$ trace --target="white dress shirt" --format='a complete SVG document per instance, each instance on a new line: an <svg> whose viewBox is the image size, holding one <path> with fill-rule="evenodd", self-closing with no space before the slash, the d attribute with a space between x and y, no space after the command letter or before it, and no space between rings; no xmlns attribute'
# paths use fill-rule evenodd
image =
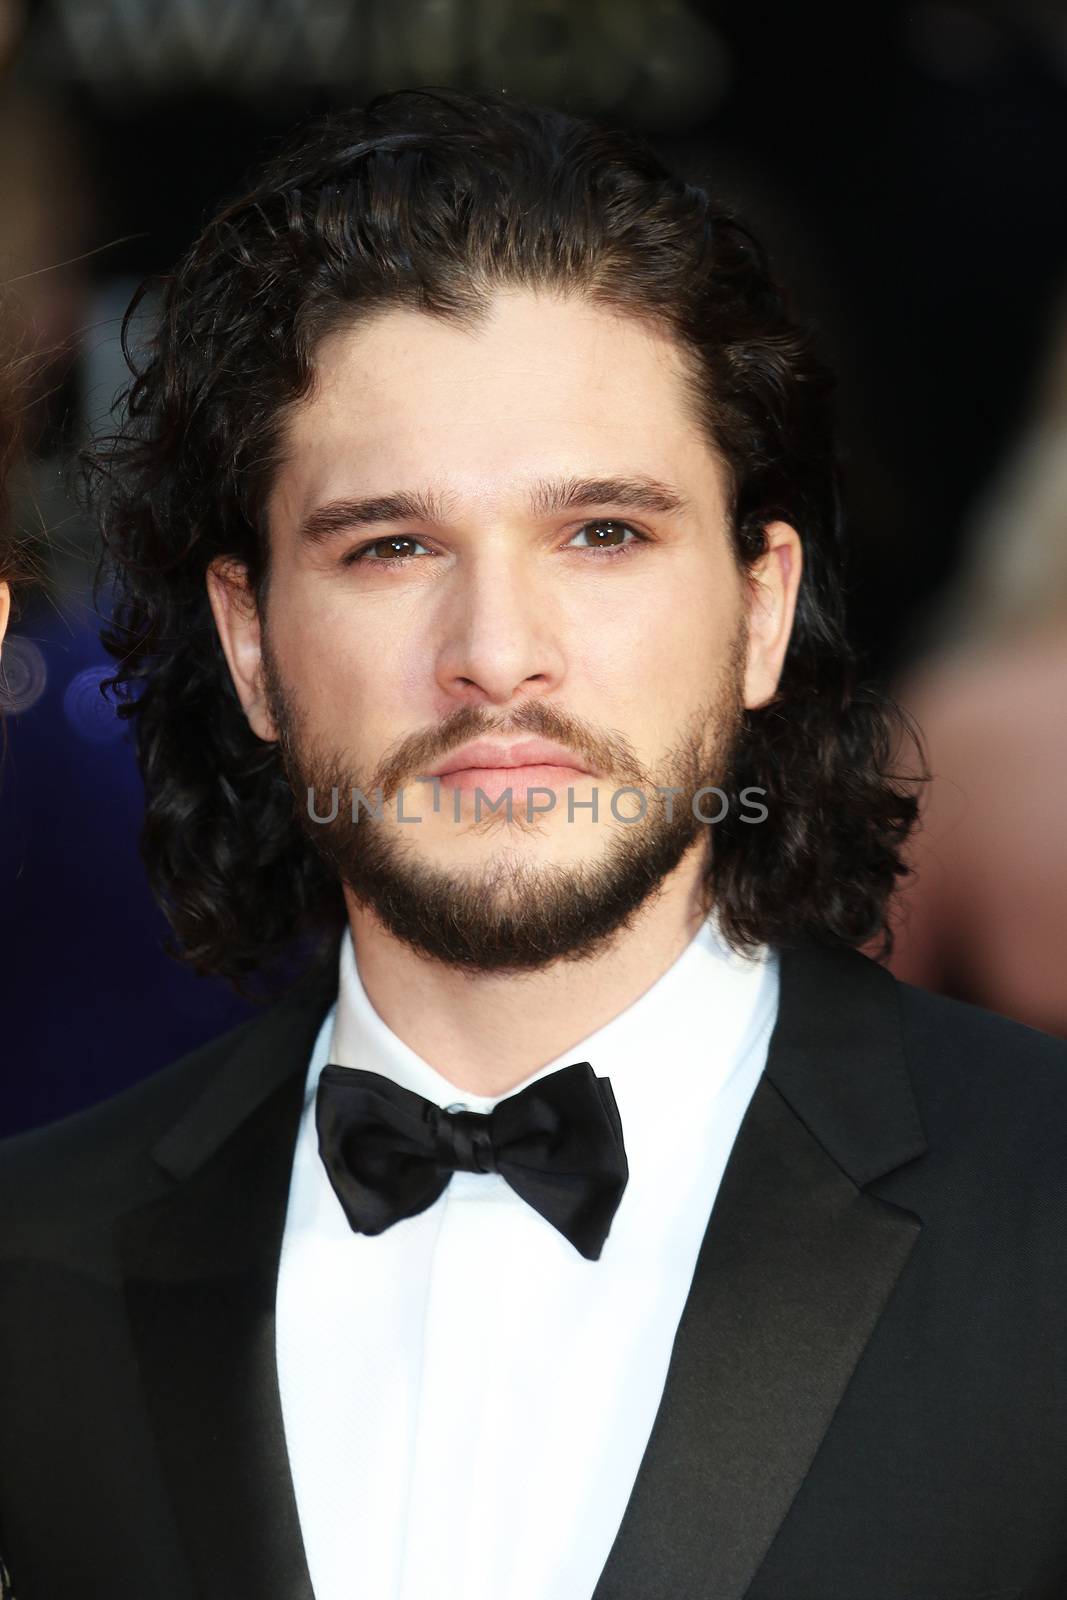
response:
<svg viewBox="0 0 1067 1600"><path fill-rule="evenodd" d="M488 1112L498 1100L461 1091L405 1045L374 1011L361 982L350 937L342 942L338 1001L322 1026L309 1067L279 1267L276 1352L285 1434L309 1572L317 1600L579 1600L592 1595L620 1525L662 1396L673 1341L724 1167L764 1065L778 1004L778 960L766 950L751 960L728 952L709 921L666 973L621 1014L517 1085L510 1093L571 1062L586 1060L612 1084L621 1119L630 1177L599 1260L589 1261L496 1174L456 1173L434 1205L374 1237L352 1233L318 1155L314 1113L318 1076L327 1061L380 1073L439 1104Z"/></svg>

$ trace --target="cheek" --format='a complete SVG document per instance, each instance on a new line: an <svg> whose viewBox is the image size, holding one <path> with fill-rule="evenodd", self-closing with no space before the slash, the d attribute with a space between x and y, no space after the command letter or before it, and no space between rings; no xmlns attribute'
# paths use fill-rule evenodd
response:
<svg viewBox="0 0 1067 1600"><path fill-rule="evenodd" d="M302 594L298 584L285 590L285 603L271 623L271 643L283 680L289 685L308 725L315 735L335 745L354 746L364 743L367 728L382 715L382 705L395 690L400 660L394 637L393 646L363 619L355 623L349 609L322 597Z"/></svg>
<svg viewBox="0 0 1067 1600"><path fill-rule="evenodd" d="M734 638L741 610L741 589L733 564L697 552L691 558L664 565L645 582L635 581L598 611L592 607L585 619L584 636L591 678L603 692L621 694L651 709L660 726L677 726L680 711L703 699Z"/></svg>

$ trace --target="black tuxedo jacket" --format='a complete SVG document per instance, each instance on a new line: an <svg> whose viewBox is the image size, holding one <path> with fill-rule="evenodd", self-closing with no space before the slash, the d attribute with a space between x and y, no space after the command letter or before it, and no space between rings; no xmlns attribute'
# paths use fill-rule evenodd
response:
<svg viewBox="0 0 1067 1600"><path fill-rule="evenodd" d="M746 1114L711 1216L678 1330L661 1405L618 1536L595 1592L595 1600L1056 1600L1067 1598L1067 1048L1030 1030L901 985L861 955L805 949L783 954L780 1012L764 1075ZM291 1161L310 1049L337 986L335 965L267 1013L103 1106L0 1147L0 1528L17 1600L312 1600L284 1442L274 1352L274 1296ZM352 1550L353 1595L362 1595L358 1546Z"/></svg>

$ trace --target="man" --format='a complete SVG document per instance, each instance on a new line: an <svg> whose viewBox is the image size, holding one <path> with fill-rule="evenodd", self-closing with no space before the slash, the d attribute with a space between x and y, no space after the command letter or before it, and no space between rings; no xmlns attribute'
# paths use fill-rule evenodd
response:
<svg viewBox="0 0 1067 1600"><path fill-rule="evenodd" d="M157 340L133 386L127 432L101 464L101 509L120 589L110 635L147 779L146 861L187 961L242 981L300 950L307 972L269 1012L108 1104L3 1151L0 1524L21 1600L455 1596L470 1600L863 1600L1062 1595L1067 1579L1065 1061L1053 1040L906 987L854 949L878 935L916 802L885 776L892 729L876 700L854 688L840 621L839 532L827 379L745 230L627 137L506 98L409 91L309 130L210 224L164 288Z"/></svg>

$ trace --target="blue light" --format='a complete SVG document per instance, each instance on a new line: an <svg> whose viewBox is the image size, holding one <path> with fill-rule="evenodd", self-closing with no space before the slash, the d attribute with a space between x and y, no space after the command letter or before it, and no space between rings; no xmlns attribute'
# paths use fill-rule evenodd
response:
<svg viewBox="0 0 1067 1600"><path fill-rule="evenodd" d="M44 656L37 644L26 638L8 635L0 649L0 713L12 715L27 711L41 698L47 685L48 671Z"/></svg>
<svg viewBox="0 0 1067 1600"><path fill-rule="evenodd" d="M63 711L76 733L93 744L106 744L118 739L123 731L123 726L116 713L114 702L101 693L100 686L103 679L112 675L113 669L103 664L84 669L76 674L69 683L63 697Z"/></svg>

